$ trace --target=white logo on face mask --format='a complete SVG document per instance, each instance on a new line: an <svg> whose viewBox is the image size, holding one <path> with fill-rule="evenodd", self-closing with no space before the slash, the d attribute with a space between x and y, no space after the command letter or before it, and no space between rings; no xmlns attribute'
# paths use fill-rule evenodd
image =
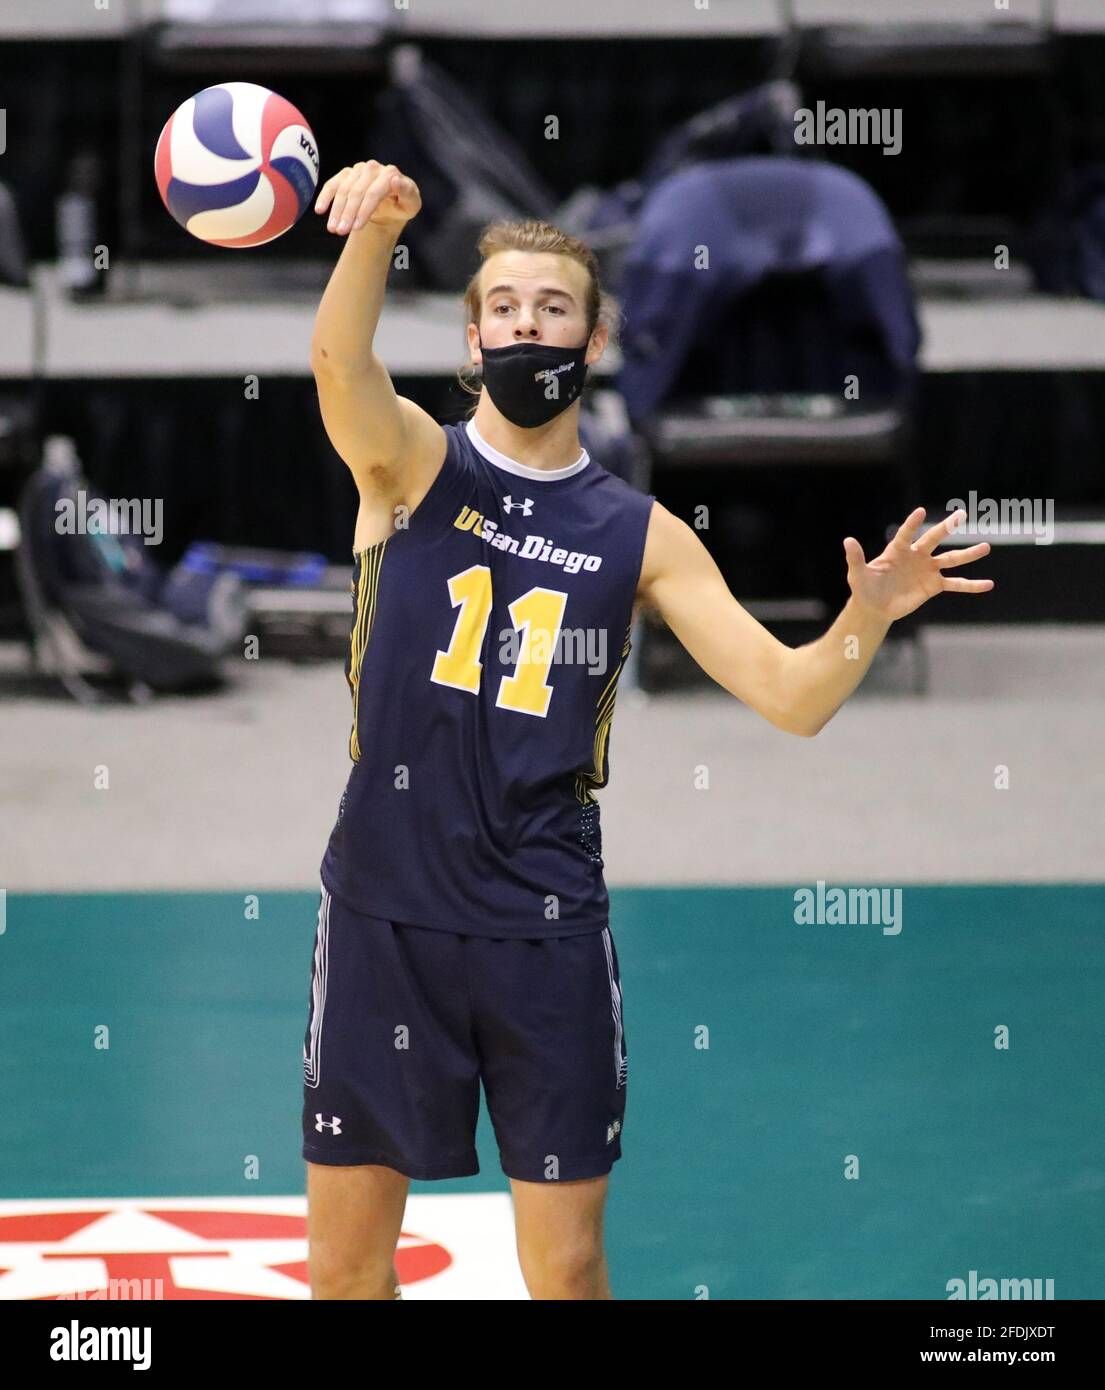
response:
<svg viewBox="0 0 1105 1390"><path fill-rule="evenodd" d="M561 373L573 370L576 365L574 361L565 363L558 367L542 369L534 374L534 381L546 380L550 380Z"/></svg>

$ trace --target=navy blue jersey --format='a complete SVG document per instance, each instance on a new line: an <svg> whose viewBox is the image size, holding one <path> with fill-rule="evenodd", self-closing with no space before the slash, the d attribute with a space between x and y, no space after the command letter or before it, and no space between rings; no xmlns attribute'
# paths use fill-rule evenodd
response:
<svg viewBox="0 0 1105 1390"><path fill-rule="evenodd" d="M596 790L608 781L608 743L618 682L629 648L629 634L652 500L610 474L583 451L575 464L552 472L524 467L491 447L471 423L446 426L447 452L440 473L403 528L356 555L353 573L353 621L346 673L352 697L351 770L322 865L322 883L334 898L361 913L390 921L491 937L556 937L603 928L608 918Z"/></svg>

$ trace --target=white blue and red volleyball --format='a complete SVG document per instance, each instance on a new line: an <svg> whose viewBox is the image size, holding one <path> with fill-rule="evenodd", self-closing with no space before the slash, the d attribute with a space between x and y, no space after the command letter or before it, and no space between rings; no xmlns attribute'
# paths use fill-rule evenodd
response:
<svg viewBox="0 0 1105 1390"><path fill-rule="evenodd" d="M255 247L275 239L293 227L313 200L318 181L319 159L314 135L296 106L265 87L245 82L228 82L209 87L182 103L166 123L158 139L155 155L155 176L162 200L173 218L188 232L211 245L236 248Z"/></svg>

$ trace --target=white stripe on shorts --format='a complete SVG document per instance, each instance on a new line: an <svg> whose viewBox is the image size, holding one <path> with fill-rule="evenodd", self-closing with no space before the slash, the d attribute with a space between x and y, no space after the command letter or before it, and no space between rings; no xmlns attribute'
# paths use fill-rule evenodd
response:
<svg viewBox="0 0 1105 1390"><path fill-rule="evenodd" d="M608 974L611 992L611 1004L615 1027L615 1068L616 1084L618 1088L625 1086L627 1081L627 1058L624 1054L623 1043L622 1002L621 990L615 979L611 939L609 927L603 929L602 935L607 960Z"/></svg>
<svg viewBox="0 0 1105 1390"><path fill-rule="evenodd" d="M304 1075L305 1084L313 1088L318 1086L320 1077L321 1028L325 1006L328 968L328 940L329 932L330 896L324 886L320 885L321 893L317 924L312 976L312 988L309 1047L305 1044L303 1049Z"/></svg>

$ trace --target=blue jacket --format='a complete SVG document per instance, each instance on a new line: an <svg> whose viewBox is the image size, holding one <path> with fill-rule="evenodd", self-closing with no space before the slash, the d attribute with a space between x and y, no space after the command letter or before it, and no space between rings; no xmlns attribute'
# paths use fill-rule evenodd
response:
<svg viewBox="0 0 1105 1390"><path fill-rule="evenodd" d="M662 180L646 198L620 286L624 314L623 365L618 380L631 419L638 424L664 402L693 346L733 316L735 302L773 272L820 271L843 322L873 325L889 362L904 383L914 373L920 335L902 244L882 202L862 179L837 165L801 158L749 157L699 163ZM708 251L709 269L699 269L704 247Z"/></svg>

